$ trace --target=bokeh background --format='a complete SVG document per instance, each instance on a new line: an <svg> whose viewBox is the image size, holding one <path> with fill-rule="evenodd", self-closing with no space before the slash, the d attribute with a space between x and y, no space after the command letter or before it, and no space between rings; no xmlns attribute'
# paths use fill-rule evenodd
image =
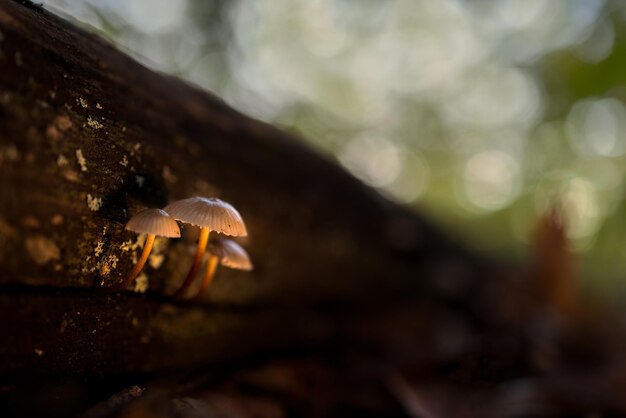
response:
<svg viewBox="0 0 626 418"><path fill-rule="evenodd" d="M150 67L177 75L214 93L239 110L298 134L363 181L391 199L415 208L479 251L514 261L526 260L532 252L530 238L537 216L558 199L565 210L569 233L586 288L616 299L626 294L626 218L624 195L626 162L626 2L618 0L304 0L214 0L44 0L44 7L89 26Z"/></svg>

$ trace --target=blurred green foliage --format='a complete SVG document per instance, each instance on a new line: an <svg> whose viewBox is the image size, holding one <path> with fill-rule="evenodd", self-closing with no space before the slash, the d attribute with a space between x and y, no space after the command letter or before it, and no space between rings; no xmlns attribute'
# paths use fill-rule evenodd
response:
<svg viewBox="0 0 626 418"><path fill-rule="evenodd" d="M229 1L108 0L83 2L50 0L43 4L96 27L147 65L179 75L215 93L240 110L297 133L384 195L425 212L473 247L519 260L529 255L529 238L538 215L554 201L562 201L573 245L591 283L618 283L626 264L624 200L623 193L626 170L626 27L626 4L618 0L528 0L476 1L468 0L416 1L310 0L298 3L289 0Z"/></svg>

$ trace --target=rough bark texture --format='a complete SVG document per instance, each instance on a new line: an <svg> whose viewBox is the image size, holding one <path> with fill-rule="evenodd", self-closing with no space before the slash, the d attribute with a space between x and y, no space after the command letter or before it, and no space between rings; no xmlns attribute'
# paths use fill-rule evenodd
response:
<svg viewBox="0 0 626 418"><path fill-rule="evenodd" d="M469 289L476 261L417 216L386 201L333 164L305 147L298 139L234 111L218 99L173 78L146 69L105 42L28 3L0 0L0 326L9 343L0 345L0 373L114 373L156 370L218 361L274 348L322 340L343 330L342 316L354 309L366 318L376 316L376 309L398 303L398 296L412 304L423 295L442 304L445 292L456 295ZM138 236L123 229L128 217L145 207L162 207L172 200L198 195L219 197L237 206L247 223L250 238L243 240L257 268L250 274L221 268L204 305L171 304L165 296L175 289L190 265L196 231L187 227L182 240L158 240L145 272L150 286L145 296L131 291L115 296L98 294L99 287L119 282L130 269L141 248Z"/></svg>

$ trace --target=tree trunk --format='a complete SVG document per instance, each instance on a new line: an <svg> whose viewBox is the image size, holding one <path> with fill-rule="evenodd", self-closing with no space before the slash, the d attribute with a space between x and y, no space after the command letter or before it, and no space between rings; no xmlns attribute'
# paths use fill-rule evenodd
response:
<svg viewBox="0 0 626 418"><path fill-rule="evenodd" d="M318 342L372 320L401 301L414 307L424 300L442 309L474 288L478 261L415 214L390 203L290 135L236 112L217 98L171 77L146 69L99 38L73 26L30 3L0 0L0 327L7 343L0 347L0 373L7 374L65 373L127 373L218 362L278 348ZM187 226L181 240L158 240L145 273L150 288L144 295L140 286L118 295L101 294L98 288L119 283L131 268L141 248L139 237L123 228L129 217L145 207L162 207L174 200L198 195L219 197L237 206L246 221L250 238L241 241L249 250L256 269L251 274L220 268L208 298L201 304L173 303L167 296L177 288L190 265L197 231Z"/></svg>

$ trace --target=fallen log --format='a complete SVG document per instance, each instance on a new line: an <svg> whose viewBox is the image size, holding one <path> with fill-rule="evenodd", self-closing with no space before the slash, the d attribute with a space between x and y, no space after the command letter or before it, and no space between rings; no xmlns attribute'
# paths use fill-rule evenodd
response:
<svg viewBox="0 0 626 418"><path fill-rule="evenodd" d="M462 301L473 288L479 261L419 216L388 201L303 144L299 139L236 111L217 98L172 77L150 71L99 38L28 2L0 0L0 328L5 337L0 348L0 374L99 374L143 372L217 362L289 345L319 342L350 327L341 319L349 312L360 312L363 318L376 318L378 308L399 303L418 304L421 299L443 307L452 300ZM251 274L222 269L203 304L174 303L167 297L180 283L191 262L197 232L187 227L181 240L158 240L141 285L121 295L102 295L98 289L120 282L131 268L142 246L136 235L123 229L130 216L145 207L162 207L174 200L197 195L219 197L236 205L247 223L250 238L241 242L248 248L256 268Z"/></svg>

